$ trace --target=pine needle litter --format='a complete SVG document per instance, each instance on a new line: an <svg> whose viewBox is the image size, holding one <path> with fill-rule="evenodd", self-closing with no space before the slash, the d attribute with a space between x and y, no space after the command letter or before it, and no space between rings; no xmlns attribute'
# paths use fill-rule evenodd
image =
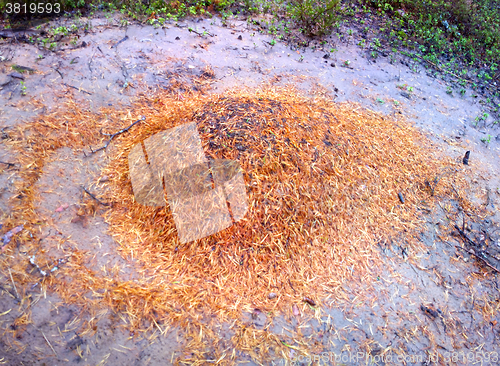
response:
<svg viewBox="0 0 500 366"><path fill-rule="evenodd" d="M339 104L325 97L305 98L296 88L267 86L255 91L235 89L221 95L185 88L182 99L172 90L145 92L130 108L119 110L110 107L94 113L70 99L63 110L45 115L39 120L17 130L9 143L21 152L21 184L12 226L23 224L25 229L19 234L28 247L27 253L36 253L38 266L49 274L41 278L39 271L31 270L31 277L15 275L25 271L26 263L9 263L17 283L31 284L41 280L46 288L56 292L68 303L76 303L93 315L106 306L120 314L128 328L138 333L153 329L165 330L171 325L183 327L190 336L186 346L192 350L198 347L197 363L209 356L203 351L203 339L216 339L216 335L202 335L207 321L239 321L243 312L252 313L257 310L266 313L291 315L292 309L317 309L345 298L344 287L372 281L375 270L384 264L379 250L396 243L414 252L420 249L419 235L424 228L422 214L444 196L454 197L461 183L459 162L438 158L435 146L406 121L392 119L349 103ZM229 227L210 236L183 244L178 237L170 206L152 207L143 205L135 201L129 172L128 155L134 147L153 135L174 127L195 122L204 152L209 159L237 160L242 172L249 204L245 216ZM132 266L137 274L133 279L125 278L120 267L104 276L85 260L85 252L74 237L70 246L61 243L36 249L38 228L41 224L35 212L38 197L33 186L56 151L68 146L85 160L94 157L105 161L100 188L86 187L94 196L84 195L93 214L102 215L109 226L108 232L116 242L116 252ZM291 348L307 352L307 346L261 331L235 327L234 337L223 344L256 353L256 347L287 356ZM225 362L235 357L234 353L220 351L211 361ZM58 271L49 272L58 263ZM113 132L127 130L115 136Z"/></svg>

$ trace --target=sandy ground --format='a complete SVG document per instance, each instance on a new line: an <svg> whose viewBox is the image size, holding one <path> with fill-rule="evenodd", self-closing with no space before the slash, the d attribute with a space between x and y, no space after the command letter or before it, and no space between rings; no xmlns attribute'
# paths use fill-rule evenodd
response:
<svg viewBox="0 0 500 366"><path fill-rule="evenodd" d="M146 83L152 90L168 87L171 73L188 76L201 73L208 64L216 72L212 92L220 93L235 86L254 88L265 82L294 83L307 94L327 93L340 102L354 101L365 107L397 118L404 115L433 139L437 150L459 160L467 150L471 151L470 165L466 168L472 182L471 191L488 192L489 200L476 199L478 205L488 206L492 216L471 226L473 233L490 233L493 240L498 240L500 193L500 132L492 127L472 127L473 120L483 113L478 99L448 95L445 82L429 76L421 66L409 67L407 61L382 56L370 61L359 47L330 38L327 44L299 50L281 43L271 46L268 39L242 20L230 20L225 27L218 18L184 22L158 29L136 24L120 27L118 20L95 17L89 33L81 33L76 46L65 45L57 52L41 50L32 45L5 40L0 42L0 129L4 135L13 127L50 111L71 94L78 100L88 101L94 110L116 104L126 107ZM372 300L355 302L356 293L352 293L351 306L336 304L324 309L319 322L306 306L295 319L274 318L270 330L278 334L298 325L303 334L321 345L325 352L312 359L299 355L291 347L289 357L297 364L364 364L377 361L381 364L401 364L395 350L406 349L405 364L471 364L472 358L485 364L497 364L499 348L498 327L498 285L496 273L479 268L475 260L439 240L440 228L445 219L444 212L429 212L428 230L421 238L428 248L413 265L397 247L383 249L388 265L396 270L380 274L380 280L370 286ZM53 294L37 291L36 286L32 291L29 325L14 340L7 331L0 338L0 362L9 365L164 365L171 364L182 352L184 330L173 327L163 334L155 333L139 341L121 329L119 317L109 312L99 314L97 331L92 335L77 334L79 309L64 304ZM37 213L45 220L52 221L43 235L52 240L70 235L95 254L95 266L131 266L129 274L133 279L133 266L117 255L102 256L116 245L107 232L103 219L97 216L90 222L72 222L82 195L79 186L95 182L101 163L98 155L82 164L82 153L62 148L55 160L46 167L37 187L42 193ZM15 291L9 278L3 276L0 291L0 328L13 330L28 309L16 300ZM18 178L15 167L2 166L0 177L0 223L8 217ZM12 63L35 69L36 73L24 73L25 97L19 78L10 76ZM250 325L263 328L269 321L264 314L241 314ZM16 155L0 140L0 162L16 162ZM248 355L239 354L238 363L259 364ZM221 338L231 336L231 330L221 324ZM189 31L189 27L208 34L201 37ZM277 357L274 364L291 362ZM64 211L55 212L63 204L69 205ZM400 88L405 84L413 88L412 92ZM489 144L480 140L489 135Z"/></svg>

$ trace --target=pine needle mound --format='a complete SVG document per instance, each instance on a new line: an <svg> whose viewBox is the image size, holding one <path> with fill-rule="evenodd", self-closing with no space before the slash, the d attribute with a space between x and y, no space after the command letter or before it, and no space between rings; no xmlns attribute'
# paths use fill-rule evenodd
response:
<svg viewBox="0 0 500 366"><path fill-rule="evenodd" d="M417 236L422 224L418 207L431 198L426 182L434 182L445 164L433 159L429 142L405 122L397 122L351 104L339 105L324 99L314 101L300 96L296 89L283 89L268 89L255 93L235 91L222 95L195 95L181 101L167 94L155 96L149 106L137 107L136 113L146 116L146 123L117 141L110 165L104 173L111 177L108 199L116 205L106 212L106 219L123 257L136 259L142 265L140 281L122 283L113 289L111 299L139 319L159 313L170 318L187 319L206 313L222 317L238 317L241 311L287 309L294 303L319 304L329 298L334 299L346 283L369 277L380 263L379 248L395 241L410 248L418 246ZM196 122L207 156L217 159L235 159L242 165L249 200L249 209L244 219L222 232L184 245L179 243L169 208L146 207L135 203L128 173L127 156L132 147L155 133L191 121Z"/></svg>
<svg viewBox="0 0 500 366"><path fill-rule="evenodd" d="M137 273L133 281L120 275L127 268L113 268L107 277L86 263L76 237L56 275L45 278L43 283L58 293L66 302L79 304L90 311L106 305L128 317L122 318L131 329L146 329L152 324L178 324L200 333L194 324L214 317L220 321L240 318L242 312L289 312L293 304L305 307L331 303L346 296L342 288L372 281L383 262L379 250L392 244L404 247L407 252L417 251L420 245L418 237L423 228L422 209L429 208L443 195L453 196L452 183L446 172L454 163L436 158L436 150L429 141L405 121L397 121L351 104L337 104L327 98L305 98L294 87L268 87L257 91L233 90L221 95L185 90L144 94L127 110L107 109L95 114L70 101L63 112L54 112L18 131L11 144L22 152L20 174L24 182L19 191L24 192L14 217L30 228L39 224L33 207L38 198L31 185L43 174L43 167L60 147L70 147L77 152L101 145L109 139L98 131L111 133L126 127L143 115L146 119L115 138L105 152L91 155L108 162L101 175L107 178L99 199L112 205L100 208L117 244L116 251ZM250 206L244 218L226 230L188 244L180 244L169 207L146 207L135 202L128 169L128 154L135 145L158 132L189 122L196 122L206 156L211 158L237 160L242 168ZM40 262L45 251L45 263L54 263L49 247L37 253Z"/></svg>

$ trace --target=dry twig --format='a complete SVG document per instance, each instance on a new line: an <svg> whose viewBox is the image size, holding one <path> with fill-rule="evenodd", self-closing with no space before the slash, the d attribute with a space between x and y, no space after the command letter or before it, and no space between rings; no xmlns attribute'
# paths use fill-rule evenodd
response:
<svg viewBox="0 0 500 366"><path fill-rule="evenodd" d="M92 154L102 150L106 149L109 144L113 139L116 136L128 131L128 130L136 124L141 121L143 121L147 118L144 116L140 119L136 121L126 128L119 131L113 134L107 134L102 132L102 130L101 129L101 134L108 136L110 136L109 140L107 141L105 145L95 150L92 150L91 148L91 153L89 154Z"/></svg>
<svg viewBox="0 0 500 366"><path fill-rule="evenodd" d="M100 204L104 206L111 206L111 204L109 203L103 202L100 200L93 194L89 191L83 186L80 187L84 190L85 194L86 193L93 199Z"/></svg>
<svg viewBox="0 0 500 366"><path fill-rule="evenodd" d="M85 90L81 88L76 87L72 85L66 83L62 83L62 85L64 85L68 87L72 88L79 91L80 92L87 93L85 94L92 95L92 93Z"/></svg>

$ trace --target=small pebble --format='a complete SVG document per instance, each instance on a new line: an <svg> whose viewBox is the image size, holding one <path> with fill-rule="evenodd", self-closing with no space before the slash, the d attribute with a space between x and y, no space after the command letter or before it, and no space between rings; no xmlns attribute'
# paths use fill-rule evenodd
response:
<svg viewBox="0 0 500 366"><path fill-rule="evenodd" d="M273 292L269 293L268 297L269 299L273 299L277 297L277 294Z"/></svg>

